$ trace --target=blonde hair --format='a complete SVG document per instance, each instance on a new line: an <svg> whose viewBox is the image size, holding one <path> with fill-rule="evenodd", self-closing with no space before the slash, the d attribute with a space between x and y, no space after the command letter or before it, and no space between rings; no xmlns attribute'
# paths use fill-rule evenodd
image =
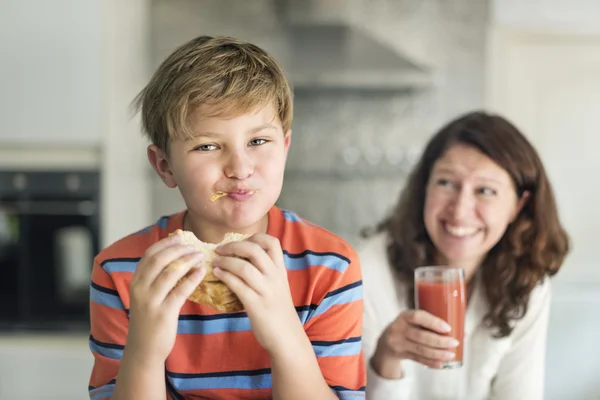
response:
<svg viewBox="0 0 600 400"><path fill-rule="evenodd" d="M156 71L147 85L134 100L134 106L142 115L142 125L145 133L154 144L167 153L169 141L175 139L185 139L193 136L188 121L190 114L201 105L208 105L210 110L208 117L235 117L255 110L271 102L275 105L284 133L290 128L293 114L292 94L291 89L282 69L272 56L258 46L229 37L200 36L182 45L166 58Z"/></svg>

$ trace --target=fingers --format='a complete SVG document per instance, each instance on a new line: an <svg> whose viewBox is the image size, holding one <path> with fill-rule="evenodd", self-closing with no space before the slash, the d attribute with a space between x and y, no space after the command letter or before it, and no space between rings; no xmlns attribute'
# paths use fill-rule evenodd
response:
<svg viewBox="0 0 600 400"><path fill-rule="evenodd" d="M167 267L163 268L161 272L150 287L150 292L156 300L162 302L173 289L179 280L188 274L191 269L197 266L204 258L204 253L192 253L183 256L170 263Z"/></svg>
<svg viewBox="0 0 600 400"><path fill-rule="evenodd" d="M183 256L198 252L193 247L179 244L173 244L166 247L161 247L159 251L149 253L149 256L145 254L138 266L134 278L140 285L148 287L152 284L166 266Z"/></svg>
<svg viewBox="0 0 600 400"><path fill-rule="evenodd" d="M261 247L268 255L276 266L285 267L283 253L281 247L280 241L276 238L272 236L265 234L260 234L260 233L252 236L245 241L255 243Z"/></svg>
<svg viewBox="0 0 600 400"><path fill-rule="evenodd" d="M399 315L399 317L386 329L385 338L385 342L390 350L397 357L410 359L432 368L441 368L445 362L454 360L456 347L460 344L457 340L451 337L436 333L435 331L445 331L445 322L438 318L422 310L407 310Z"/></svg>
<svg viewBox="0 0 600 400"><path fill-rule="evenodd" d="M220 279L237 295L244 306L248 309L248 305L252 302L257 298L258 294L247 285L242 279L230 272L220 268L219 266L213 270L214 274Z"/></svg>
<svg viewBox="0 0 600 400"><path fill-rule="evenodd" d="M172 289L165 299L164 304L168 307L174 307L177 311L181 309L187 299L206 276L206 268L194 268L191 273L184 277L182 279L176 287Z"/></svg>
<svg viewBox="0 0 600 400"><path fill-rule="evenodd" d="M405 337L410 341L417 344L427 346L432 348L441 349L451 350L459 345L459 341L452 337L439 335L435 333L418 328L414 327L407 327L405 331Z"/></svg>
<svg viewBox="0 0 600 400"><path fill-rule="evenodd" d="M216 249L217 254L225 257L223 258L239 257L237 258L245 259L262 273L266 273L270 269L269 265L273 265L273 261L262 247L256 243L245 240L245 241L234 242L228 243Z"/></svg>
<svg viewBox="0 0 600 400"><path fill-rule="evenodd" d="M453 360L455 357L455 353L451 351L434 348L418 343L407 340L407 350L410 354L426 359L437 362L445 362Z"/></svg>
<svg viewBox="0 0 600 400"><path fill-rule="evenodd" d="M391 326L385 333L386 338L385 340L386 346L393 352L396 357L405 357L408 355L416 356L434 361L448 361L454 359L455 355L452 348L439 348L431 346L429 340L433 339L433 343L446 342L443 340L438 341L437 338L433 338L426 334L438 336L432 333L427 332L420 328L408 326L402 329ZM416 341L411 338L416 338L422 341ZM453 339L451 338L442 338L445 339Z"/></svg>
<svg viewBox="0 0 600 400"><path fill-rule="evenodd" d="M446 350L434 348L428 346L420 343L416 343L404 337L399 337L397 338L388 338L387 343L387 347L393 356L402 359L411 359L433 368L441 368L444 362L452 361L455 357L454 352Z"/></svg>
<svg viewBox="0 0 600 400"><path fill-rule="evenodd" d="M241 280L243 284L258 293L262 293L264 290L264 284L263 282L264 278L262 274L253 263L236 257L224 256L219 256L213 262L213 266L220 269L222 271L234 275L237 279ZM215 274L220 280L219 272L215 269ZM233 287L230 287L233 292L239 295L234 289ZM267 258L266 253L263 253Z"/></svg>
<svg viewBox="0 0 600 400"><path fill-rule="evenodd" d="M166 248L177 244L181 244L182 239L180 235L173 235L165 238L155 243L146 249L145 254L144 252L144 257L150 257L157 253Z"/></svg>
<svg viewBox="0 0 600 400"><path fill-rule="evenodd" d="M444 368L443 367L443 363L442 361L434 360L429 359L424 357L417 354L412 354L412 353L408 355L408 358L419 363L431 368L438 369Z"/></svg>
<svg viewBox="0 0 600 400"><path fill-rule="evenodd" d="M399 318L403 318L407 320L410 324L419 326L426 329L442 334L446 334L451 331L451 327L443 320L423 310L408 310L402 313L401 313Z"/></svg>

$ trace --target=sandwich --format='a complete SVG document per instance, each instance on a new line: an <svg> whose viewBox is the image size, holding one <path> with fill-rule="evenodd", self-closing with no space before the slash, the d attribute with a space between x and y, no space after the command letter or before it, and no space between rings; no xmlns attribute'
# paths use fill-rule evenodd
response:
<svg viewBox="0 0 600 400"><path fill-rule="evenodd" d="M216 244L203 242L196 237L193 232L179 229L169 235L178 235L182 237L183 244L192 246L199 251L203 252L205 256L201 263L197 266L206 268L206 275L202 282L196 288L188 298L191 302L207 305L222 312L238 312L243 310L244 306L236 295L220 280L213 273L213 268L212 263L217 255L215 249L219 246L230 242L241 241L252 235L247 234L227 233L222 241Z"/></svg>

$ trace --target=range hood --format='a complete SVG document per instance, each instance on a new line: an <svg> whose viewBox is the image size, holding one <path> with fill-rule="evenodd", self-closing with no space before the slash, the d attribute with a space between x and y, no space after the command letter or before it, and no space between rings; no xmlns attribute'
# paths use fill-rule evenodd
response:
<svg viewBox="0 0 600 400"><path fill-rule="evenodd" d="M352 24L338 21L324 21L320 19L302 18L300 22L290 17L290 6L302 3L306 6L310 2L290 0L276 0L279 4L279 14L284 16L282 44L285 48L285 56L282 61L295 88L317 88L379 90L408 90L430 86L432 82L431 73L426 69L391 47L384 44Z"/></svg>

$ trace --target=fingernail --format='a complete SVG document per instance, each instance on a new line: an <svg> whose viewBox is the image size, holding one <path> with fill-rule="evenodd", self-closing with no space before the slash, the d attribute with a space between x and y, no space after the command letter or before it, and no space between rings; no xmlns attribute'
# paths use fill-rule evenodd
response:
<svg viewBox="0 0 600 400"><path fill-rule="evenodd" d="M444 358L448 360L451 360L455 358L455 353L451 352L445 352L444 354Z"/></svg>
<svg viewBox="0 0 600 400"><path fill-rule="evenodd" d="M222 245L217 247L216 246L215 251L216 253L221 254L223 247Z"/></svg>
<svg viewBox="0 0 600 400"><path fill-rule="evenodd" d="M221 260L221 258L219 257L215 257L213 260L212 265L214 266L218 266Z"/></svg>
<svg viewBox="0 0 600 400"><path fill-rule="evenodd" d="M444 323L440 325L441 330L444 332L451 332L452 329L450 325L446 323Z"/></svg>
<svg viewBox="0 0 600 400"><path fill-rule="evenodd" d="M222 271L220 268L217 267L213 269L213 274L218 277L221 275Z"/></svg>
<svg viewBox="0 0 600 400"><path fill-rule="evenodd" d="M460 342L454 338L452 338L448 341L449 347L455 347L459 346Z"/></svg>
<svg viewBox="0 0 600 400"><path fill-rule="evenodd" d="M204 268L200 267L201 268L195 268L193 272L196 275L200 276L204 276L205 272L206 272Z"/></svg>

